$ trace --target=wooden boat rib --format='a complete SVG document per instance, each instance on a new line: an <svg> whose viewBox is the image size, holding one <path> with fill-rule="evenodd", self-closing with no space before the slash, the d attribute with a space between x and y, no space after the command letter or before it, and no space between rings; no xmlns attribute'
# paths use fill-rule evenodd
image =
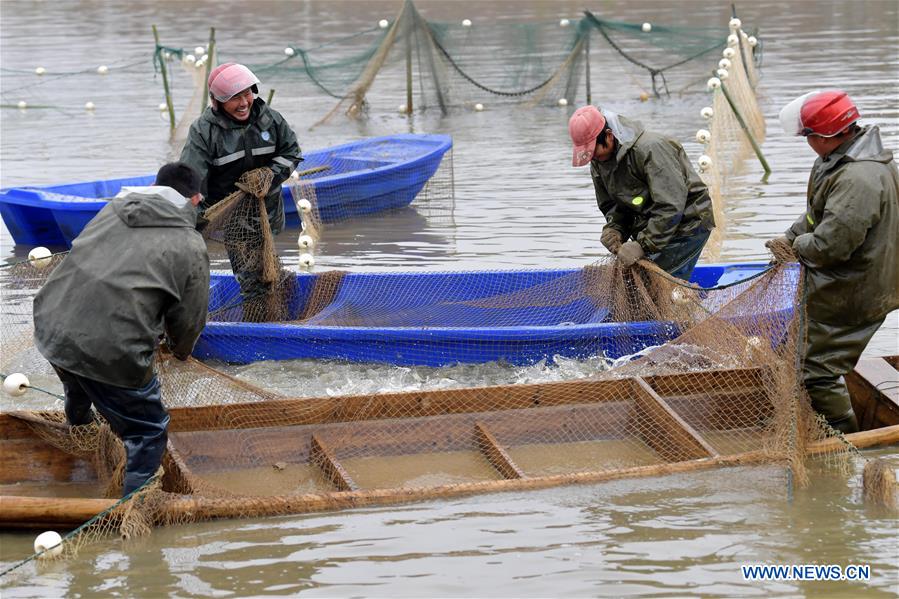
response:
<svg viewBox="0 0 899 599"><path fill-rule="evenodd" d="M320 399L299 399L191 408L172 408L170 430L174 444L167 459L163 489L178 494L164 506L163 521L285 514L398 503L498 491L512 491L695 471L717 467L761 463L772 459L751 434L751 421L771 415L756 407L764 398L764 371L750 368L681 374ZM116 500L91 496L100 486L89 461L62 451L42 440L28 422L47 422L34 413L0 413L0 453L5 467L0 472L0 527L74 527L114 504ZM319 492L213 498L189 494L188 475L231 477L254 467L252 456L235 455L233 440L248 435L279 452L266 457L304 463L316 472L328 488ZM438 457L465 447L474 451L494 470L495 478L421 486L374 486L363 484L364 470L350 468L347 456L365 455L388 463L413 447L426 447L426 455ZM519 460L521 444L540 440L549 455L566 442L557 433L575 426L585 435L619 436L630 430L652 452L657 463L624 466L597 464L589 470L542 474ZM847 379L863 432L845 436L857 449L899 443L899 400L886 383L897 379L896 357L864 359ZM812 443L807 452L815 454L839 450L844 442L837 438ZM640 419L640 425L630 429L615 406L632 401L629 418ZM710 415L715 415L716 428L709 428ZM748 443L734 444L733 439L743 436ZM503 409L486 411L483 406L499 406ZM41 488L46 496L27 493Z"/></svg>

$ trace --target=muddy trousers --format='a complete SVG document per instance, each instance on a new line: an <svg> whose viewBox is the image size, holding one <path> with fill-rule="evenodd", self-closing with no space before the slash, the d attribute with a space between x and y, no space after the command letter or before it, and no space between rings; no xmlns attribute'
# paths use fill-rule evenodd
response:
<svg viewBox="0 0 899 599"><path fill-rule="evenodd" d="M858 424L850 401L850 397L843 376L853 370L866 346L885 319L881 318L877 321L854 326L835 325L808 319L807 343L803 368L803 381L815 411L822 415L832 427L844 433L857 432Z"/></svg>
<svg viewBox="0 0 899 599"><path fill-rule="evenodd" d="M155 474L161 463L167 442L167 431L169 416L161 401L161 387L156 376L144 387L135 389L114 386L89 379L54 366L64 388L66 417L69 424L76 425L89 424L93 419L91 404L103 416L114 433L122 439L126 453L126 464L123 488L123 497L137 489Z"/></svg>

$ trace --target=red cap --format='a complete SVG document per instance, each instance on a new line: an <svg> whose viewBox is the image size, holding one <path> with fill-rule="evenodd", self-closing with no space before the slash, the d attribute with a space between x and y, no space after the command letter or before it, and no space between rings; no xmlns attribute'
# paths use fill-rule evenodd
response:
<svg viewBox="0 0 899 599"><path fill-rule="evenodd" d="M802 127L801 134L806 135L815 134L825 137L831 137L840 133L861 117L858 110L845 92L840 90L819 92L805 100L800 111L800 120Z"/></svg>
<svg viewBox="0 0 899 599"><path fill-rule="evenodd" d="M577 109L569 120L569 133L574 145L572 165L576 167L584 166L592 160L595 149L597 137L605 127L606 119L595 106L589 105Z"/></svg>

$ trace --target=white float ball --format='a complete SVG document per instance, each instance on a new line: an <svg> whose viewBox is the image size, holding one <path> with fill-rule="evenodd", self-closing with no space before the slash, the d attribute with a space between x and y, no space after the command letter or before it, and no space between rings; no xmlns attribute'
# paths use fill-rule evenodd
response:
<svg viewBox="0 0 899 599"><path fill-rule="evenodd" d="M28 259L35 268L42 269L50 265L52 253L47 247L39 246L29 250Z"/></svg>
<svg viewBox="0 0 899 599"><path fill-rule="evenodd" d="M207 61L204 57L195 62L194 64L195 68L199 69L203 68L206 65Z"/></svg>
<svg viewBox="0 0 899 599"><path fill-rule="evenodd" d="M707 88L710 90L715 90L721 87L721 83L720 79L716 77L711 77L707 82Z"/></svg>
<svg viewBox="0 0 899 599"><path fill-rule="evenodd" d="M644 22L641 28L643 32L650 32L652 29L652 24L648 22Z"/></svg>
<svg viewBox="0 0 899 599"><path fill-rule="evenodd" d="M730 34L727 38L728 47L729 46L736 46L739 42L738 36L734 34Z"/></svg>
<svg viewBox="0 0 899 599"><path fill-rule="evenodd" d="M712 160L709 156L705 155L701 155L698 159L698 164L701 170L705 170L712 166Z"/></svg>
<svg viewBox="0 0 899 599"><path fill-rule="evenodd" d="M386 29L389 25L389 21L386 19L381 19L379 22L379 27L382 29Z"/></svg>
<svg viewBox="0 0 899 599"><path fill-rule="evenodd" d="M97 69L97 73L103 75L107 74L109 70L107 66L105 65L100 65Z"/></svg>
<svg viewBox="0 0 899 599"><path fill-rule="evenodd" d="M88 111L92 111L95 109L95 105L93 102L89 101L85 103L85 109Z"/></svg>
<svg viewBox="0 0 899 599"><path fill-rule="evenodd" d="M184 57L183 62L186 64L192 64L196 63L197 59L196 58L193 54L188 54Z"/></svg>
<svg viewBox="0 0 899 599"><path fill-rule="evenodd" d="M747 42L751 47L755 47L758 43L758 39L754 36L749 36L747 40Z"/></svg>
<svg viewBox="0 0 899 599"><path fill-rule="evenodd" d="M56 531L46 531L36 537L34 543L34 549L35 553L42 553L41 558L47 558L58 557L62 552L62 538Z"/></svg>
<svg viewBox="0 0 899 599"><path fill-rule="evenodd" d="M310 201L302 197L297 203L298 208L304 213L309 213L312 209L312 205Z"/></svg>
<svg viewBox="0 0 899 599"><path fill-rule="evenodd" d="M468 19L464 19L462 22L462 26L465 27L469 27L472 25L472 21Z"/></svg>
<svg viewBox="0 0 899 599"><path fill-rule="evenodd" d="M400 104L398 107L398 112L402 114L406 114L408 112L407 105L405 104Z"/></svg>
<svg viewBox="0 0 899 599"><path fill-rule="evenodd" d="M309 269L313 267L315 263L314 257L308 253L304 253L299 256L299 262L302 267L306 269Z"/></svg>
<svg viewBox="0 0 899 599"><path fill-rule="evenodd" d="M17 105L18 108L23 110L27 108L27 103L23 100L22 100L18 102Z"/></svg>
<svg viewBox="0 0 899 599"><path fill-rule="evenodd" d="M562 27L566 27L570 25L570 20L566 18L564 18L560 20L559 25Z"/></svg>
<svg viewBox="0 0 899 599"><path fill-rule="evenodd" d="M4 392L11 396L16 397L24 395L30 385L30 383L26 375L19 373L12 373L3 380L2 387Z"/></svg>
<svg viewBox="0 0 899 599"><path fill-rule="evenodd" d="M205 47L201 46L196 46L193 53L199 56L203 55L206 51Z"/></svg>
<svg viewBox="0 0 899 599"><path fill-rule="evenodd" d="M40 66L35 69L35 74L39 76L43 75L46 73L46 69Z"/></svg>
<svg viewBox="0 0 899 599"><path fill-rule="evenodd" d="M166 111L167 109L167 104L165 103L160 103L158 106L159 111L162 112Z"/></svg>
<svg viewBox="0 0 899 599"><path fill-rule="evenodd" d="M474 106L474 110L479 112L484 110L484 108L483 104L479 103L476 103Z"/></svg>
<svg viewBox="0 0 899 599"><path fill-rule="evenodd" d="M304 234L299 236L298 241L298 246L301 248L310 248L314 247L315 243L314 239L310 236Z"/></svg>
<svg viewBox="0 0 899 599"><path fill-rule="evenodd" d="M568 102L566 98L560 98L558 101L558 105L562 107L566 107L568 104Z"/></svg>
<svg viewBox="0 0 899 599"><path fill-rule="evenodd" d="M727 69L731 68L732 64L730 60L726 58L722 58L719 62L718 64L719 68L723 69Z"/></svg>
<svg viewBox="0 0 899 599"><path fill-rule="evenodd" d="M284 54L289 57L291 57L295 55L295 51L294 49L290 47L286 47L284 50Z"/></svg>
<svg viewBox="0 0 899 599"><path fill-rule="evenodd" d="M725 69L718 69L716 72L719 79L723 81L724 80L726 80L729 76L729 72Z"/></svg>
<svg viewBox="0 0 899 599"><path fill-rule="evenodd" d="M727 47L723 50L722 54L724 58L732 59L736 56L736 51L732 48Z"/></svg>
<svg viewBox="0 0 899 599"><path fill-rule="evenodd" d="M742 24L741 20L739 18L733 17L729 22L729 28L732 30L736 30L740 28Z"/></svg>
<svg viewBox="0 0 899 599"><path fill-rule="evenodd" d="M709 120L714 116L714 111L712 107L707 106L707 107L702 108L700 112L701 116L706 119Z"/></svg>
<svg viewBox="0 0 899 599"><path fill-rule="evenodd" d="M699 129L696 133L695 139L696 137L697 142L705 144L711 140L711 134L708 130L704 129Z"/></svg>

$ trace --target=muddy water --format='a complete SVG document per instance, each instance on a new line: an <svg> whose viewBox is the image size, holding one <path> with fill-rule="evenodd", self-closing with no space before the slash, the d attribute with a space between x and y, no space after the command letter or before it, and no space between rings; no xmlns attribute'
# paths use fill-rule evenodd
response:
<svg viewBox="0 0 899 599"><path fill-rule="evenodd" d="M234 596L307 594L317 596L611 596L656 594L894 596L899 581L896 520L860 504L857 459L848 477L824 468L813 474L811 488L791 492L781 468L734 469L693 475L290 518L215 523L168 529L128 545L113 541L88 548L76 562L42 567L2 589L3 596ZM35 3L4 0L0 5L0 85L3 106L25 99L35 109L0 108L0 185L44 184L144 174L175 154L156 104L162 101L161 82L149 69L150 23L157 23L166 44L189 47L205 42L210 24L232 59L251 55L257 63L275 61L287 44L306 48L369 26L398 10L395 2L265 2L231 5L209 2ZM380 88L397 94L377 101L388 108L359 124L340 120L309 130L334 104L330 98L301 93L288 82L279 85L274 104L294 126L306 150L367 136L406 131L448 132L454 138L455 202L434 212L415 208L329 228L316 257L318 267L363 270L497 268L583 265L603 253L597 239L601 225L586 172L569 168L565 109L493 109L440 116L430 112L407 119L392 112L402 99L401 75L388 75ZM770 130L763 149L775 173L764 183L759 165L750 160L729 197L721 261L766 259L763 241L780 233L803 209L805 184L814 156L802 141L779 134L775 114L786 101L811 89L840 86L855 98L866 122L880 123L886 147L899 150L897 6L892 2L762 2L738 6L745 23L758 27L765 43L761 100ZM385 380L402 389L425 382L434 386L555 378L559 369L503 370L490 366L441 371L357 368L335 369L304 363L292 365L253 365L239 370L242 376L286 391L304 385L310 394L377 388ZM596 100L680 138L693 159L702 151L692 139L708 96L692 92L664 101L639 102L639 85L604 87L596 55L593 87ZM517 21L575 18L584 5L577 2L419 2L422 13L432 20ZM590 8L605 18L634 22L725 26L729 4L605 1ZM749 582L739 574L742 563L870 564L873 579L866 583ZM30 554L32 535L0 535L0 561L4 567ZM869 348L871 354L896 353L899 325L893 313ZM28 253L2 230L0 258L9 261ZM296 263L295 231L278 238L279 251L288 263ZM122 68L108 76L50 75L96 68L100 63ZM31 73L38 64L49 70L42 80ZM573 363L562 376L576 376L579 366ZM87 100L97 105L92 115L83 110Z"/></svg>

